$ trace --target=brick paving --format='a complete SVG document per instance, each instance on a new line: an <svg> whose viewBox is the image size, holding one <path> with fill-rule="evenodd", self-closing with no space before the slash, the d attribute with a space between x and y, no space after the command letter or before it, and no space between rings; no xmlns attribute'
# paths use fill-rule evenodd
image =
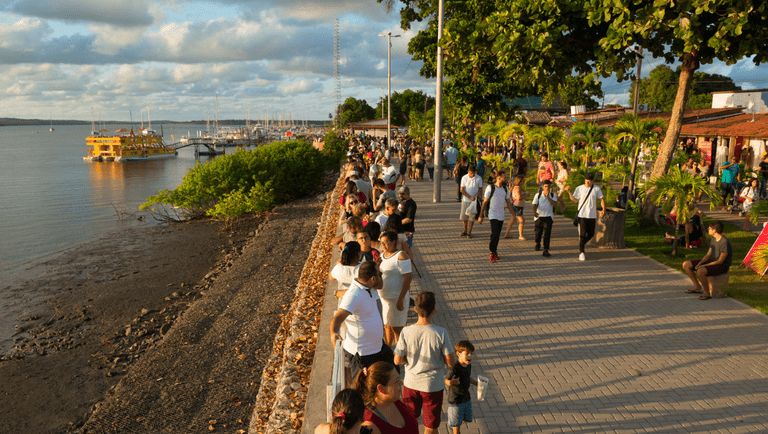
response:
<svg viewBox="0 0 768 434"><path fill-rule="evenodd" d="M461 238L454 182L443 179L442 203L432 203L432 182L410 183L412 196L419 204L414 242L415 262L421 275L413 280L412 291L434 290L438 298L438 311L433 322L448 329L453 343L469 338L476 347L473 373L491 378L486 401L473 400L475 422L462 427L462 433L631 433L706 432L735 433L768 432L768 316L732 299L700 300L684 292L692 284L683 274L630 250L609 251L587 246L587 262L579 262L576 230L568 219L555 216L550 259L533 250L533 222L530 204L525 209L527 241L502 238L499 247L500 262L488 261L489 224L475 225L474 239ZM449 433L444 412L440 433ZM328 320L324 318L320 335L327 334ZM318 407L307 407L308 422Z"/></svg>

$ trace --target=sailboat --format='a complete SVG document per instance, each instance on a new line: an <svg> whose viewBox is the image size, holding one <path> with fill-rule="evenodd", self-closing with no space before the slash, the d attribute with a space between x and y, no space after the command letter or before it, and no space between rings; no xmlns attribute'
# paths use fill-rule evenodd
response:
<svg viewBox="0 0 768 434"><path fill-rule="evenodd" d="M51 124L49 131L53 132L54 131L54 127L52 125L52 117L50 120L50 126Z"/></svg>

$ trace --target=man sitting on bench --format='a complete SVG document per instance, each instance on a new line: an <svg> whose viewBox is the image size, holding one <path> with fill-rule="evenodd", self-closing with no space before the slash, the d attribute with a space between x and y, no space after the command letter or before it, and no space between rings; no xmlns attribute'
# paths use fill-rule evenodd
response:
<svg viewBox="0 0 768 434"><path fill-rule="evenodd" d="M722 235L723 225L718 221L711 221L708 226L708 234L714 238L710 243L710 247L706 255L700 260L687 261L683 263L683 269L693 283L694 287L685 292L701 294L698 300L706 300L710 299L712 295L709 289L709 278L715 276L724 274L728 272L732 261L732 247L730 241Z"/></svg>

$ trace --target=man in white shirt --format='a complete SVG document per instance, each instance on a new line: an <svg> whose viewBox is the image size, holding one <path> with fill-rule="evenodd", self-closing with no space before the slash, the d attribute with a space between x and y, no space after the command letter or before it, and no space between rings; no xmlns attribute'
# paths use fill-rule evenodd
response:
<svg viewBox="0 0 768 434"><path fill-rule="evenodd" d="M482 225L484 210L489 209L489 217L491 225L491 237L489 245L490 255L490 261L495 262L499 260L497 249L499 240L505 217L505 207L512 212L512 206L509 191L505 185L506 177L505 172L499 172L496 177L494 185L490 185L485 189L483 205L477 222Z"/></svg>
<svg viewBox="0 0 768 434"><path fill-rule="evenodd" d="M600 188L594 185L594 173L587 173L585 176L585 183L577 187L572 195L568 186L563 189L569 194L572 201L578 204L578 211L577 215L580 241L579 248L580 252L579 257L579 261L585 261L585 245L594 235L596 225L597 211L597 200L600 200L601 206L600 217L604 218L606 206L602 192Z"/></svg>
<svg viewBox="0 0 768 434"><path fill-rule="evenodd" d="M460 219L463 225L463 230L459 236L465 236L470 239L475 218L478 213L472 213L468 214L467 210L469 206L476 202L477 195L482 188L483 184L482 178L476 174L476 167L469 164L468 173L461 178L460 189L460 193L462 196Z"/></svg>
<svg viewBox="0 0 768 434"><path fill-rule="evenodd" d="M378 361L394 362L394 355L390 347L384 344L383 335L383 321L377 306L377 289L382 288L383 282L377 263L370 261L360 265L357 278L351 284L339 303L339 308L332 320L330 327L331 342L334 348L337 340L343 338L339 335L342 322L346 325L346 337L342 340L342 344L349 369L348 380L355 377L359 371Z"/></svg>
<svg viewBox="0 0 768 434"><path fill-rule="evenodd" d="M543 236L543 251L542 256L547 257L551 256L549 252L551 231L553 222L553 211L554 207L558 202L557 195L551 191L551 180L543 180L541 186L542 191L534 196L532 203L533 209L535 232L535 251L541 250L542 234Z"/></svg>

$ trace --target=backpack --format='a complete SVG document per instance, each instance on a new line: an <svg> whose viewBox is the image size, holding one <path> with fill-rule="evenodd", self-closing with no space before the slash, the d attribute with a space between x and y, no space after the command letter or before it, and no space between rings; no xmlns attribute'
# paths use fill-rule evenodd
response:
<svg viewBox="0 0 768 434"><path fill-rule="evenodd" d="M488 208L484 210L483 215L484 218L489 216L490 202L494 194L496 189L495 184L491 184L491 192L488 199L489 199L489 206ZM505 191L505 195L509 193L508 187L504 186L503 187ZM479 206L482 211L482 203L478 203ZM478 200L480 199L478 196Z"/></svg>

